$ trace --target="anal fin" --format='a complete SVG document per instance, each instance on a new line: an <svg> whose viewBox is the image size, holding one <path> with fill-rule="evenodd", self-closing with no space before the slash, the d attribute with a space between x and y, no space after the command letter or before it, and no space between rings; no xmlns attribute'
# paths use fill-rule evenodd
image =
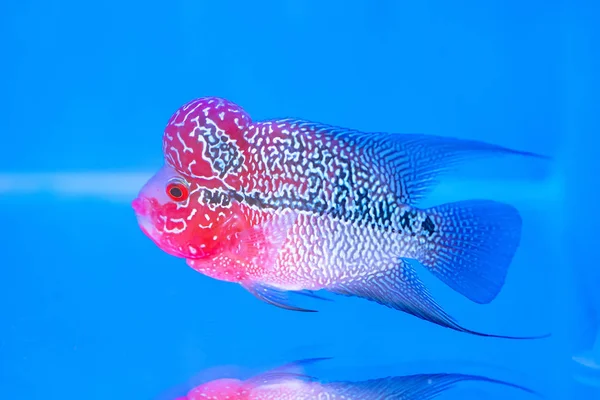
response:
<svg viewBox="0 0 600 400"><path fill-rule="evenodd" d="M422 319L454 330L479 336L516 339L529 339L540 338L546 336L530 337L515 337L481 333L463 327L436 302L420 279L412 266L406 260L401 260L399 265L394 268L376 272L356 280L328 288L333 293L348 296L355 296L379 303L388 307L409 313Z"/></svg>

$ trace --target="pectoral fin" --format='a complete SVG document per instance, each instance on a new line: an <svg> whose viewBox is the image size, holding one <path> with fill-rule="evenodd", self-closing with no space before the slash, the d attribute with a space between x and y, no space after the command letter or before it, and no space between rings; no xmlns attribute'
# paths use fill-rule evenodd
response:
<svg viewBox="0 0 600 400"><path fill-rule="evenodd" d="M289 298L288 294L293 292L283 291L270 286L257 283L248 282L244 282L240 284L252 294L259 299L267 303L283 309L304 312L317 312L317 311L294 306Z"/></svg>
<svg viewBox="0 0 600 400"><path fill-rule="evenodd" d="M238 245L233 248L230 252L232 257L242 260L246 263L251 263L266 269L271 269L275 264L277 257L287 238L289 230L292 228L299 214L292 211L288 211L284 213L274 213L270 215L261 223L246 229L240 232L238 238Z"/></svg>

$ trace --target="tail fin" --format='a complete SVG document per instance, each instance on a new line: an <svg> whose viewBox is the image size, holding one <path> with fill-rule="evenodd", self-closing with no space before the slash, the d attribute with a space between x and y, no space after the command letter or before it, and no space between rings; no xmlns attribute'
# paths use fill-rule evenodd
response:
<svg viewBox="0 0 600 400"><path fill-rule="evenodd" d="M497 296L504 284L509 267L520 243L522 222L519 212L511 205L488 200L471 200L445 204L430 208L426 212L434 222L427 218L423 225L428 224L427 229L434 245L418 252L416 259L450 287L472 301L481 304L489 303Z"/></svg>

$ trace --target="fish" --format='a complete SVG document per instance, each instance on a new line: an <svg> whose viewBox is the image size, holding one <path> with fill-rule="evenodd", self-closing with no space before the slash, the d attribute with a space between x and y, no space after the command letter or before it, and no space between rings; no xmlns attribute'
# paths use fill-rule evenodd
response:
<svg viewBox="0 0 600 400"><path fill-rule="evenodd" d="M296 305L290 296L294 294L331 301L317 292L361 298L401 311L450 329L480 336L519 339L545 338L550 334L521 337L482 333L463 327L438 304L417 273L417 268L422 267L461 295L478 304L488 304L496 298L504 284L510 264L520 244L522 221L519 211L512 205L486 199L464 200L425 208L419 205L438 183L466 162L492 156L513 156L550 160L547 156L478 141L422 134L366 132L293 118L253 121L242 107L224 98L202 97L183 104L168 120L162 136L163 166L142 186L132 205L139 227L160 249L173 256L185 259L188 266L211 278L239 284L258 299L283 309L305 312L317 311Z"/></svg>
<svg viewBox="0 0 600 400"><path fill-rule="evenodd" d="M377 400L381 399L414 400L426 400L433 399L455 387L462 382L480 382L506 386L539 397L537 392L521 385L482 376L458 373L423 373L400 376L391 376L360 381L324 381L305 373L305 367L328 358L297 360L290 363L253 376L247 379L225 378L211 380L193 388L183 395L174 400L269 400L296 399L308 400L315 399Z"/></svg>

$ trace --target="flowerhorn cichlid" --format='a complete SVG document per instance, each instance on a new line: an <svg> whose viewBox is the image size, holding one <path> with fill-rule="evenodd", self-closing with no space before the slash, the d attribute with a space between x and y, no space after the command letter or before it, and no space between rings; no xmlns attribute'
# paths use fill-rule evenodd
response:
<svg viewBox="0 0 600 400"><path fill-rule="evenodd" d="M428 208L418 208L418 202L425 197L441 178L463 162L476 158L499 155L546 158L540 155L514 150L483 142L417 134L368 133L294 119L279 119L256 122L239 106L223 98L205 97L186 103L171 116L163 135L164 165L143 187L132 204L142 231L168 254L185 259L191 268L216 279L238 283L259 299L276 306L297 311L312 311L294 305L288 296L290 292L316 297L315 291L323 290L340 295L361 297L455 330L483 336L510 337L480 333L464 328L438 305L418 276L414 266L419 263L451 288L476 303L484 304L492 301L501 290L510 264L520 242L522 221L518 211L510 205L488 200L459 201Z"/></svg>

